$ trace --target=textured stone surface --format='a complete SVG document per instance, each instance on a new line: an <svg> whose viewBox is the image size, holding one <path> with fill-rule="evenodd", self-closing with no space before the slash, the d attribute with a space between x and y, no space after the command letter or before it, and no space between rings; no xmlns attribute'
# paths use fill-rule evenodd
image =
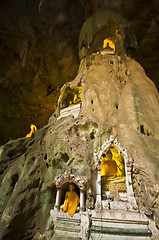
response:
<svg viewBox="0 0 159 240"><path fill-rule="evenodd" d="M10 239L14 240L29 239L49 239L53 232L53 227L49 219L49 211L54 207L56 190L52 182L57 175L61 174L67 169L79 174L84 179L89 178L90 172L95 170L95 166L93 154L102 144L111 135L115 136L128 153L134 160L133 179L133 186L137 202L140 210L145 213L154 220L159 228L159 178L158 174L159 160L158 145L159 147L159 96L153 82L146 76L144 71L140 64L130 58L126 58L126 62L124 64L119 57L94 54L92 56L92 65L88 68L83 68L83 72L78 75L74 81L75 82L81 81L82 89L82 105L79 117L76 119L70 116L57 120L58 111L53 114L49 121L48 125L34 133L32 137L19 139L9 142L1 148L0 165L0 211L1 221L0 226L2 239L6 240ZM159 232L157 230L156 237Z"/></svg>
<svg viewBox="0 0 159 240"><path fill-rule="evenodd" d="M135 0L129 0L124 2L117 0L112 1L102 0L80 0L76 1L70 0L65 0L61 1L57 0L36 0L16 1L2 0L0 4L0 24L1 28L0 35L0 126L1 130L0 139L0 145L6 143L10 138L15 139L26 135L29 131L29 125L32 123L36 124L39 129L47 123L48 119L55 110L60 87L66 82L71 81L77 73L78 67L78 39L81 28L85 20L98 10L110 9L120 14L133 26L138 42L138 53L135 53L131 47L126 52L138 59L146 71L148 75L155 83L158 88L159 84L158 81L159 71L158 62L159 32L158 28L159 20L159 2L156 0L151 1Z"/></svg>

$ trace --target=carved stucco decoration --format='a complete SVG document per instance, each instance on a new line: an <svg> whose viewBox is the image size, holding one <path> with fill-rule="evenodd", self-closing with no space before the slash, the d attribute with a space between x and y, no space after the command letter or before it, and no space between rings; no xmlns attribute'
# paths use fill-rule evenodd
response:
<svg viewBox="0 0 159 240"><path fill-rule="evenodd" d="M74 174L69 170L64 170L66 171L62 174L58 176L54 179L54 182L57 188L61 188L61 186L65 183L72 183L76 184L79 188L80 190L84 190L85 188L85 184L84 180L82 180L79 176Z"/></svg>
<svg viewBox="0 0 159 240"><path fill-rule="evenodd" d="M101 168L101 157L103 153L104 152L112 146L112 145L115 146L118 151L118 153L124 155L125 165L126 181L127 193L128 200L131 204L134 210L137 210L137 206L136 201L134 195L132 184L131 172L132 170L133 159L129 157L126 149L121 146L121 145L114 136L111 135L109 139L107 139L94 155L95 163L99 172L100 172Z"/></svg>
<svg viewBox="0 0 159 240"><path fill-rule="evenodd" d="M98 166L100 163L101 165L101 159L103 152L104 152L113 145L115 146L118 151L119 155L122 154L124 157L126 166L132 167L133 161L133 159L131 158L129 158L126 148L123 148L121 145L114 136L111 135L109 139L106 140L98 150L98 151L94 153L95 164Z"/></svg>

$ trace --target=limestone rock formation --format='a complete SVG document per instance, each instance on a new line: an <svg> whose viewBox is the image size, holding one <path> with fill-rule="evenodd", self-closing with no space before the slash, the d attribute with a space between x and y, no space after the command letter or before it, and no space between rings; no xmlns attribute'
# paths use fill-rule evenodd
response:
<svg viewBox="0 0 159 240"><path fill-rule="evenodd" d="M96 168L95 164L94 155L105 141L112 135L116 138L127 151L129 155L133 160L132 182L136 200L140 211L144 213L155 222L159 229L159 178L158 174L159 160L158 145L159 147L159 96L153 82L146 75L141 65L127 56L124 63L121 58L115 55L103 55L95 53L91 55L91 65L81 71L73 81L69 83L72 86L80 82L82 87L81 102L81 108L78 118L69 115L58 120L59 111L57 110L50 119L48 125L37 131L29 138L22 138L8 142L7 144L1 147L0 164L0 211L1 221L0 226L2 240L14 239L18 240L25 239L50 239L53 235L53 224L50 220L50 210L53 209L55 202L56 188L53 182L55 177L67 170L79 175L85 182ZM159 232L151 225L154 239L159 235Z"/></svg>
<svg viewBox="0 0 159 240"><path fill-rule="evenodd" d="M39 129L47 123L48 119L56 109L56 105L59 94L59 90L63 84L71 80L76 76L78 69L78 38L82 25L86 19L99 10L113 10L125 18L134 29L138 44L138 52L134 51L131 47L127 48L127 54L134 57L139 61L144 68L147 74L155 83L159 88L158 78L159 74L158 59L159 30L158 26L159 22L159 4L158 0L147 1L139 0L128 0L124 2L117 0L112 1L102 0L79 0L75 1L71 0L42 0L32 1L34 0L19 1L1 0L0 7L0 24L1 28L0 35L0 126L1 130L0 139L0 146L12 139L25 136L29 130L29 124L34 123Z"/></svg>
<svg viewBox="0 0 159 240"><path fill-rule="evenodd" d="M151 231L146 233L154 239L159 236L159 190L159 177L158 173L159 161L158 147L159 143L159 96L155 85L146 75L140 64L129 56L128 52L138 45L129 25L123 19L110 11L97 14L88 19L82 29L79 44L79 50L81 59L78 74L72 82L73 76L77 70L76 51L72 48L70 35L66 40L64 35L60 35L55 31L60 25L63 29L68 20L67 15L63 13L67 10L65 4L62 12L55 17L56 21L50 21L52 14L47 6L53 6L50 1L40 1L33 9L38 9L37 16L41 15L41 25L37 20L32 27L24 21L17 32L21 33L25 24L27 36L21 35L21 44L16 45L16 54L13 54L12 44L9 40L7 51L12 53L7 70L7 76L2 79L1 84L3 88L1 97L5 102L5 91L7 88L7 105L6 112L2 110L5 121L7 119L5 113L10 114L9 108L15 115L15 119L21 119L21 114L9 105L10 97L14 102L13 106L23 109L23 102L31 105L32 119L37 118L42 126L51 112L55 110L57 103L57 109L50 118L48 124L34 133L31 137L12 140L0 147L0 239L5 240L12 239L18 240L37 239L56 239L55 225L57 212L52 209L59 209L58 193L64 200L64 192L59 189L66 190L68 182L79 182L76 186L78 195L80 187L81 212L88 208L86 213L81 213L81 219L89 220L88 226L82 222L82 239L88 239L90 234L91 216L88 211L94 209L101 210L102 206L95 195L101 198L101 193L97 193L96 181L101 186L101 157L102 146L108 142L120 146L121 154L128 160L127 164L129 168L133 167L129 173L132 177L132 181L128 181L128 173L124 176L127 181L127 188L133 188L134 196L131 191L130 196L134 201L132 206L124 205L127 211L137 211L146 215ZM13 98L14 91L11 90L15 83L18 87L18 96L21 104L17 104L17 98ZM76 34L81 26L82 16L77 23L71 19L74 29L78 26ZM76 6L79 16L82 12L82 2L79 1ZM109 37L107 47L102 47L103 39ZM94 11L98 8L98 2L91 1ZM75 8L71 8L72 1L68 1L70 7L68 16L72 16L71 11ZM112 201L112 196L118 198L117 194L113 192L113 195L106 198ZM27 79L23 83L19 80L22 76ZM10 84L9 77L17 82ZM18 123L12 119L13 127ZM7 6L4 2L3 15ZM65 83L60 92L58 87ZM45 114L39 108L41 103ZM61 1L56 8L61 9ZM41 40L45 47L41 50ZM48 42L54 44L50 49ZM17 68L12 69L12 62ZM31 115L27 113L26 120ZM100 180L97 176L98 171L100 175ZM71 33L69 29L64 33ZM109 43L114 44L112 49ZM111 207L108 203L108 212ZM32 93L29 92L32 85ZM47 113L44 111L47 105ZM29 18L29 23L33 20Z"/></svg>

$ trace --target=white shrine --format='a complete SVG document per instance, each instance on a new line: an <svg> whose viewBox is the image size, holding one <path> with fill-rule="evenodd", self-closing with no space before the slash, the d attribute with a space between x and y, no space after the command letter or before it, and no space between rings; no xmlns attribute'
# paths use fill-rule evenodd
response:
<svg viewBox="0 0 159 240"><path fill-rule="evenodd" d="M152 234L148 226L149 222L148 218L143 213L139 212L133 192L131 174L133 162L129 157L126 149L124 149L112 135L110 138L106 140L96 153L94 153L94 164L96 165L96 169L90 178L84 181L82 176L78 176L67 169L62 175L56 177L54 181L57 189L55 207L50 213L55 225L55 234L53 239L59 239L58 237L67 236L66 240L72 237L79 239L110 239L114 240L119 239L125 239L136 240L140 239L149 240ZM75 184L75 192L79 195L80 201L80 211L75 213L71 218L68 213L60 211L60 206L64 200L64 196L68 188L69 183ZM118 150L118 160L121 165L115 160L111 164L111 160L105 160L102 165L103 158L103 154L107 153L110 149L116 153ZM105 163L106 170L109 166L109 173L113 166L117 165L117 169L120 168L119 174L115 176L103 176L102 169ZM124 165L122 170L122 164ZM123 177L121 173L121 172L123 172Z"/></svg>

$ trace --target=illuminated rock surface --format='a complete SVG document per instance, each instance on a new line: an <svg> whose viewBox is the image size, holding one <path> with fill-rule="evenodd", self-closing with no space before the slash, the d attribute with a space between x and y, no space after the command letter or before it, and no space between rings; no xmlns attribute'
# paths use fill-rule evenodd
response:
<svg viewBox="0 0 159 240"><path fill-rule="evenodd" d="M1 28L0 35L0 130L0 145L6 143L10 138L15 139L26 135L29 131L30 124L34 123L39 129L47 123L48 119L56 109L56 105L59 94L59 90L64 83L70 81L76 76L78 68L78 40L81 27L85 20L98 10L111 9L121 15L134 29L138 44L138 52L137 54L130 45L126 52L134 57L141 63L149 77L154 81L157 87L159 87L158 79L159 73L158 58L159 60L159 51L157 50L159 46L159 15L158 11L159 7L159 3L157 0L147 1L137 0L133 1L129 0L124 2L117 0L112 1L102 0L80 0L76 1L70 0L58 1L60 0L22 1L1 0L0 7L0 24Z"/></svg>
<svg viewBox="0 0 159 240"><path fill-rule="evenodd" d="M29 130L23 125L34 123L38 128L45 126L29 137L10 141L0 148L0 232L2 240L51 239L54 233L54 224L50 217L50 210L54 208L57 191L54 180L58 175L63 176L67 171L79 176L89 187L91 175L96 171L95 154L105 141L113 136L127 151L129 157L133 159L132 184L139 210L148 216L150 223L149 227L152 232L152 239L158 239L159 233L154 224L159 228L159 155L158 151L159 141L159 98L157 90L154 84L147 76L139 63L126 55L135 56L130 44L124 45L125 31L121 32L120 45L124 51L119 52L119 44L114 52L110 54L104 50L97 54L94 47L87 53L86 57L81 60L77 77L72 81L77 72L78 64L77 43L80 30L85 19L91 15L91 11L106 7L106 1L79 1L74 4L71 0L65 4L61 2L44 1L27 4L20 3L13 6L7 1L2 3L1 14L2 29L1 36L1 77L0 81L1 91L1 143L5 142L11 137L25 136ZM121 13L128 20L134 24L139 44L138 58L157 85L158 69L156 59L158 59L158 32L157 28L158 22L157 3L153 2L153 7L149 9L146 4L139 1L125 3L124 7L115 0L111 7ZM72 107L76 109L76 119L70 114ZM60 91L60 87L67 82L61 90L61 98L57 102ZM148 15L147 25L140 29ZM69 111L62 116L61 113L67 107ZM16 15L17 8L21 10L20 15ZM99 37L102 43L104 39L101 33ZM69 101L67 96L73 92L74 96L70 95ZM135 12L135 19L130 9ZM44 124L48 121L49 116L51 116L47 125ZM6 54L8 61L5 65ZM92 202L92 209L96 203ZM96 40L92 46L96 46ZM121 57L114 54L115 51ZM63 92L66 88L68 92ZM97 40L95 35L91 34ZM56 10L52 11L56 6Z"/></svg>
<svg viewBox="0 0 159 240"><path fill-rule="evenodd" d="M52 182L56 176L63 173L63 171L71 169L85 180L91 172L95 170L94 154L105 140L112 135L117 138L124 148L126 148L129 155L134 161L134 165L132 174L133 178L133 186L136 200L140 211L144 213L151 218L155 219L156 224L159 228L159 179L158 175L159 159L158 149L159 143L159 104L158 93L153 83L146 75L139 63L127 57L125 63L121 62L121 58L115 55L111 56L98 54L92 54L92 65L81 72L71 84L81 82L82 91L81 98L81 110L78 118L74 119L71 115L57 120L58 112L54 113L45 127L37 131L29 138L23 138L12 141L1 147L1 153L0 168L1 172L0 179L1 185L0 189L1 203L0 201L1 224L0 228L3 239L40 239L40 235L49 239L53 231L48 225L49 211L54 208L56 189ZM152 224L151 229L155 238L159 233Z"/></svg>

